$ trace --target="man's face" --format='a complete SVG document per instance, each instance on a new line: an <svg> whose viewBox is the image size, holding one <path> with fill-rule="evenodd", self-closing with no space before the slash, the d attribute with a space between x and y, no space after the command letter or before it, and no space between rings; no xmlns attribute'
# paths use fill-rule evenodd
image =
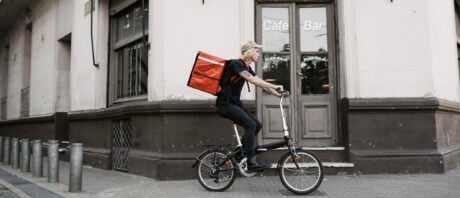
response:
<svg viewBox="0 0 460 198"><path fill-rule="evenodd" d="M255 48L253 52L250 57L251 57L251 60L255 62L257 61L260 54L259 53L259 49L257 48Z"/></svg>

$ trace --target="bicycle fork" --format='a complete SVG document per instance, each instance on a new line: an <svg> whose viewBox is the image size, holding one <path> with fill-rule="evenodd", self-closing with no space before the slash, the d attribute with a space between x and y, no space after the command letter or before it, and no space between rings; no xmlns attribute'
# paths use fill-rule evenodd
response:
<svg viewBox="0 0 460 198"><path fill-rule="evenodd" d="M291 158L295 165L297 169L300 169L300 167L297 162L297 158L298 156L296 152L295 148L294 148L290 145L288 145L288 149L291 156Z"/></svg>

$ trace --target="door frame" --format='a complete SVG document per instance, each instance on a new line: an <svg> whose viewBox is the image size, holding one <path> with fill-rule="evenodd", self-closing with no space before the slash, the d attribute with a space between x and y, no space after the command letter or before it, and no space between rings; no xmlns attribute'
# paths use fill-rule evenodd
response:
<svg viewBox="0 0 460 198"><path fill-rule="evenodd" d="M346 141L343 137L346 135L341 133L347 130L341 130L342 122L340 94L340 75L338 44L337 17L337 9L335 1L331 0L315 1L306 0L302 1L294 1L291 3L276 3L276 1L257 1L255 7L255 34L257 43L262 43L262 34L261 27L262 17L261 13L263 7L272 7L276 8L283 7L288 8L290 25L295 27L290 27L291 34L289 40L291 44L290 52L291 56L291 70L289 75L291 79L291 91L296 96L292 98L292 102L298 107L302 106L301 99L301 82L300 77L296 74L299 70L301 52L299 43L300 39L299 31L300 26L297 24L299 19L299 9L303 8L323 6L327 8L328 46L328 59L330 63L329 67L333 69L329 73L330 83L331 83L329 95L330 112L331 142L332 145L342 145ZM256 95L257 118L263 120L263 91L257 88ZM302 122L289 120L288 126L290 131L299 131ZM257 75L262 76L262 55L256 65ZM287 113L290 118L296 116L297 112L293 111ZM299 139L302 133L295 133L295 139ZM263 143L263 138L261 134L257 140ZM264 127L269 125L264 124Z"/></svg>

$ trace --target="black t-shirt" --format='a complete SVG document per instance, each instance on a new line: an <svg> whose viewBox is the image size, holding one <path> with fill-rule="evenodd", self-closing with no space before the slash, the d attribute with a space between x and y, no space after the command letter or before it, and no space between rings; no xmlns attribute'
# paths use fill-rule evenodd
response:
<svg viewBox="0 0 460 198"><path fill-rule="evenodd" d="M242 106L241 102L240 97L242 89L246 80L244 78L240 77L239 73L246 70L250 73L255 76L255 72L249 66L247 67L244 62L240 59L231 59L227 64L226 70L225 70L220 83L222 90L217 96L216 105L224 105L229 103L236 104Z"/></svg>

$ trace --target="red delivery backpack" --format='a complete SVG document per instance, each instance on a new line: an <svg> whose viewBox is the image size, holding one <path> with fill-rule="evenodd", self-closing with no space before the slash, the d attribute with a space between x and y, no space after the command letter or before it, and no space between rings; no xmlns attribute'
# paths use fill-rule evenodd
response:
<svg viewBox="0 0 460 198"><path fill-rule="evenodd" d="M217 95L221 90L219 83L224 71L227 60L204 52L200 51L196 54L196 58L187 85L193 88L209 93L213 95Z"/></svg>

